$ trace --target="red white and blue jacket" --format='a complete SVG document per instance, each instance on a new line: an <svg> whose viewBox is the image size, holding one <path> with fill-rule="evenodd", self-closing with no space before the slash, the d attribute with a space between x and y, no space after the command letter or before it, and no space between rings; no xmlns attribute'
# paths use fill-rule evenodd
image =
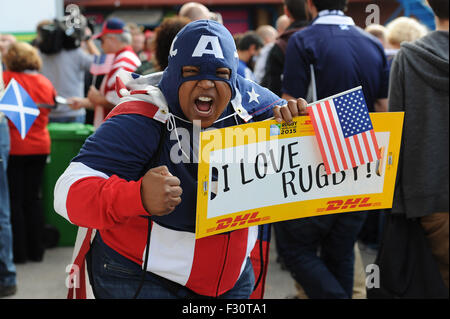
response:
<svg viewBox="0 0 450 319"><path fill-rule="evenodd" d="M170 173L180 179L183 192L182 201L173 212L165 216L152 216L147 265L146 270L184 286L199 294L207 296L218 296L233 288L244 268L248 256L253 256L256 278L260 273L259 252L254 250L258 238L258 227L251 227L195 240L197 165L193 159L198 141L192 140L188 143L180 143L178 132L185 129L194 138L192 123L181 120L182 114L177 103L170 103L170 93L164 90L164 73L159 88L152 86L129 92L120 82L117 89L122 99L92 136L87 139L80 152L72 161L55 186L55 210L72 223L82 227L75 249L73 271L82 270L77 280L81 281L81 290L74 289L76 298L90 297L85 285L84 258L93 237L93 229L99 231L105 243L120 254L140 265L144 265L144 257L147 241L147 220L140 216L148 214L142 205L140 189L142 178L160 146L159 160L155 166L166 165ZM275 105L282 105L286 102L264 88L237 75L233 83L233 99L213 127L220 128L268 118L273 115L272 110ZM179 152L181 147L190 158L190 162L175 163L171 158L171 152ZM250 92L258 94L258 103L248 103ZM172 132L162 137L164 129ZM264 243L266 258L268 246ZM266 261L263 270L267 270L267 257ZM258 297L262 297L261 285Z"/></svg>

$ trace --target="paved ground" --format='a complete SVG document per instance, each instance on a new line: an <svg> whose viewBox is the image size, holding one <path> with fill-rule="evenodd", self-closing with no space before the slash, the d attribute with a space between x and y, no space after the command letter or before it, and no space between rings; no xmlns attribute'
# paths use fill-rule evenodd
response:
<svg viewBox="0 0 450 319"><path fill-rule="evenodd" d="M12 299L62 299L66 298L67 290L65 286L65 282L67 274L66 269L67 265L70 264L72 255L72 247L58 247L46 250L44 259L42 263L30 262L17 266L17 272L18 290L17 294L7 298ZM265 299L284 299L292 297L296 292L295 287L290 275L287 271L281 269L280 265L276 261L276 256L275 245L271 244L269 270L266 285ZM375 255L361 249L361 255L364 266L373 262Z"/></svg>

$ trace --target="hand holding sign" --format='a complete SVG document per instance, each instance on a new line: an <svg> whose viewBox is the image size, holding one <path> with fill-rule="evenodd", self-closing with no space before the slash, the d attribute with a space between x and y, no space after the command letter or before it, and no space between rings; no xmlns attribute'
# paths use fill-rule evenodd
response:
<svg viewBox="0 0 450 319"><path fill-rule="evenodd" d="M141 193L142 203L147 212L153 215L160 216L166 215L172 212L181 201L182 188L180 186L180 180L169 172L167 166L159 166L148 171L143 177L141 187Z"/></svg>
<svg viewBox="0 0 450 319"><path fill-rule="evenodd" d="M288 100L288 104L284 106L280 107L281 106L275 106L273 110L275 120L280 123L284 120L287 124L292 124L293 118L302 115L307 115L307 103L304 99L300 98L296 100Z"/></svg>

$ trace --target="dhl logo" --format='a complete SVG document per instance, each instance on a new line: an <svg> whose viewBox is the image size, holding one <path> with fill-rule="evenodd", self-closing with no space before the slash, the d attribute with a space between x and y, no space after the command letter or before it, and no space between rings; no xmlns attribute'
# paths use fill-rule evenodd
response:
<svg viewBox="0 0 450 319"><path fill-rule="evenodd" d="M234 218L231 217L220 219L216 221L217 226L209 229L208 228L207 232L222 230L229 228L233 228L237 226L249 225L268 220L269 220L271 216L259 217L258 218L259 212L252 212L254 213L249 213L235 216Z"/></svg>
<svg viewBox="0 0 450 319"><path fill-rule="evenodd" d="M327 207L325 208L318 208L317 211L320 212L327 211L342 210L350 208L352 209L357 208L363 208L380 206L382 204L378 202L374 203L369 203L370 197L361 197L359 198L352 198L345 200L347 201L342 200L338 200L328 201L327 203Z"/></svg>

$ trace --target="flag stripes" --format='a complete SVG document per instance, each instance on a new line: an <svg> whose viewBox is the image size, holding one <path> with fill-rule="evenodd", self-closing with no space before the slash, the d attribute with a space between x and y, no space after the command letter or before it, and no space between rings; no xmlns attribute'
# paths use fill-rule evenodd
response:
<svg viewBox="0 0 450 319"><path fill-rule="evenodd" d="M314 103L308 107L309 114L311 118L319 145L319 148L323 158L326 171L329 174L345 170L371 162L380 158L377 141L363 97L362 90L358 88L339 95Z"/></svg>

